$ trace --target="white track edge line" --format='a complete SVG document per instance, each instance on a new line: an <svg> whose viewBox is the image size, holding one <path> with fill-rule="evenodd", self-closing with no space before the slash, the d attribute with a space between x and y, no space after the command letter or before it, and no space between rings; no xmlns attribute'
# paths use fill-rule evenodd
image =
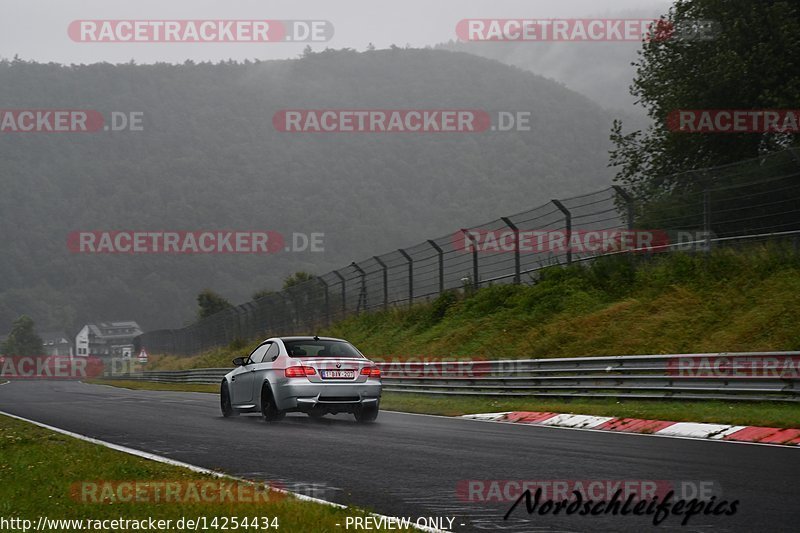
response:
<svg viewBox="0 0 800 533"><path fill-rule="evenodd" d="M97 439L16 415L0 410L0 414L15 419L22 421L87 442L98 445L117 451L149 460L169 465L188 469L193 472L210 475L219 478L226 478L252 484L256 484L255 482L220 472L139 450ZM270 487L270 489L280 493L292 496L300 500L348 510L348 506L333 502L296 493L283 489ZM431 533L450 533L450 532L416 524L409 524L414 528ZM368 513L369 515L381 518L391 519L391 517L375 513Z"/></svg>

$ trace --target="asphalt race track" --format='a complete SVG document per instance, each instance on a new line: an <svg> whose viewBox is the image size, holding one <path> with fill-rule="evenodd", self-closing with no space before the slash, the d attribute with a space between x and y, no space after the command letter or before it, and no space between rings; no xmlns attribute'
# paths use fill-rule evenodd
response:
<svg viewBox="0 0 800 533"><path fill-rule="evenodd" d="M304 415L290 415L280 423L270 425L257 416L222 419L216 394L136 391L73 382L16 381L0 387L0 410L81 434L242 477L281 483L287 488L332 501L366 507L381 514L400 517L439 516L456 517L454 531L640 531L652 527L652 517L528 515L523 502L506 522L503 518L511 502L475 503L458 497L456 488L462 480L687 480L712 482L722 490L718 500L740 500L735 516L695 516L683 527L680 517L668 516L658 529L689 531L796 531L800 513L797 502L800 461L799 449L524 426L386 412L382 412L376 424L361 426L345 414L316 421Z"/></svg>

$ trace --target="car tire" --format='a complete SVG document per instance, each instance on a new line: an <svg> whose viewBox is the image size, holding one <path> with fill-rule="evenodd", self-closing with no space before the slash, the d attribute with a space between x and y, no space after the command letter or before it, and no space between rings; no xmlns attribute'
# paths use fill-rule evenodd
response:
<svg viewBox="0 0 800 533"><path fill-rule="evenodd" d="M226 418L238 416L239 412L235 409L232 406L229 388L226 380L223 380L220 391L220 404L222 415Z"/></svg>
<svg viewBox="0 0 800 533"><path fill-rule="evenodd" d="M354 413L355 418L358 423L369 423L374 422L377 418L379 411L379 402L376 402L373 407L366 407L362 406L358 407Z"/></svg>
<svg viewBox="0 0 800 533"><path fill-rule="evenodd" d="M268 422L274 422L279 421L284 418L286 413L276 407L273 395L271 389L267 383L262 386L261 399L261 408L264 419Z"/></svg>

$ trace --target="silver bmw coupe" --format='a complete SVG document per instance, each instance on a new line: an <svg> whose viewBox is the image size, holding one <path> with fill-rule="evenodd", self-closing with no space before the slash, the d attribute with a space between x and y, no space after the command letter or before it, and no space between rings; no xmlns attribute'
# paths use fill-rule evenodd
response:
<svg viewBox="0 0 800 533"><path fill-rule="evenodd" d="M233 359L236 368L224 377L221 384L220 399L222 414L226 417L236 416L242 413L261 413L267 421L279 421L288 412L303 412L312 417L321 417L326 414L351 413L358 422L372 422L377 418L381 393L380 369L346 340L316 336L311 337L284 337L267 339L257 346L249 356Z"/></svg>

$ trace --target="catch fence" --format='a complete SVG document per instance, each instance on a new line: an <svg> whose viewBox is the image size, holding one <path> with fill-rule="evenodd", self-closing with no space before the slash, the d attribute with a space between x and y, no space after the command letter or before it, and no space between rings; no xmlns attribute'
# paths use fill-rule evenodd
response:
<svg viewBox="0 0 800 533"><path fill-rule="evenodd" d="M541 270L554 265L571 265L610 255L629 254L639 257L674 251L706 252L717 246L768 240L788 241L794 248L800 247L800 152L791 149L753 160L668 177L659 191L638 197L618 185L570 198L552 200L536 208L418 243L413 246L374 256L324 274L310 280L223 311L185 327L147 332L136 339L136 350L144 348L151 353L194 354L238 340L249 340L279 335L314 333L335 321L355 314L396 307L432 299L449 290L470 291L487 285L503 283L535 283Z"/></svg>

